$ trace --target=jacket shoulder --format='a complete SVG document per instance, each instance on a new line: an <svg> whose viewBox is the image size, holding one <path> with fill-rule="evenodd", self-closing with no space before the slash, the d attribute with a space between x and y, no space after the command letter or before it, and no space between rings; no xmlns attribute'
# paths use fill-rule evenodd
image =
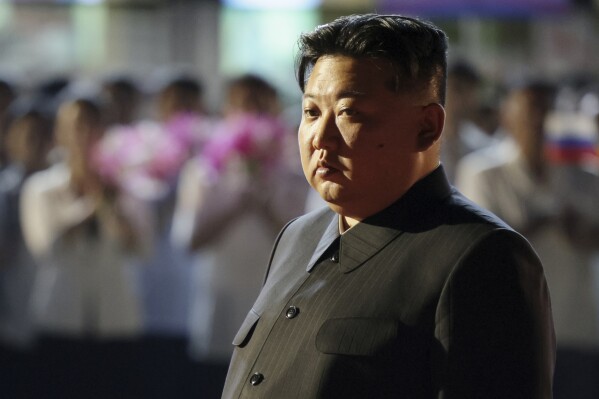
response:
<svg viewBox="0 0 599 399"><path fill-rule="evenodd" d="M514 231L512 227L499 217L489 210L477 204L469 199L456 189L454 188L451 194L443 203L435 213L437 218L442 219L444 223L452 225L476 225L480 228L491 230L498 229L504 229Z"/></svg>
<svg viewBox="0 0 599 399"><path fill-rule="evenodd" d="M269 276L275 259L287 256L294 255L293 257L298 257L297 248L301 248L301 253L306 256L317 246L325 230L336 214L327 207L323 207L292 219L282 228L277 237L274 244L268 264L265 279Z"/></svg>
<svg viewBox="0 0 599 399"><path fill-rule="evenodd" d="M303 245L315 244L316 245L320 239L323 232L329 225L336 214L326 206L297 217L288 222L281 230L275 242L275 249L279 246L285 244L291 244L300 239Z"/></svg>

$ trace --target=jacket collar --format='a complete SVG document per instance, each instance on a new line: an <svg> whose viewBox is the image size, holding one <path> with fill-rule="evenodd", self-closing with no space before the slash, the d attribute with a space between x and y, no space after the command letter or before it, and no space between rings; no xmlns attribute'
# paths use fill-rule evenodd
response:
<svg viewBox="0 0 599 399"><path fill-rule="evenodd" d="M330 221L325 230L308 264L307 269L308 273L315 266L324 253L333 243L340 235L339 231L338 220L338 215L330 210L327 214L330 218Z"/></svg>
<svg viewBox="0 0 599 399"><path fill-rule="evenodd" d="M449 196L452 190L442 166L438 168L412 186L409 191L389 207L357 224L340 237L339 264L342 272L349 273L363 264L403 232L413 232L425 230L433 223L435 218L431 216L438 207L439 203ZM317 263L323 254L339 236L338 215L330 211L331 220L324 232L308 265L309 272Z"/></svg>

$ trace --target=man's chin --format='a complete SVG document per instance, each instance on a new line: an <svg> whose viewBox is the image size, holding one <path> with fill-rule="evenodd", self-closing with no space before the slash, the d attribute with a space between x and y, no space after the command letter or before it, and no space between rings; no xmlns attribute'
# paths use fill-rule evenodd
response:
<svg viewBox="0 0 599 399"><path fill-rule="evenodd" d="M312 186L318 193L323 200L327 202L337 202L342 191L342 187L337 183L329 181L324 181L320 180L320 181L313 182Z"/></svg>

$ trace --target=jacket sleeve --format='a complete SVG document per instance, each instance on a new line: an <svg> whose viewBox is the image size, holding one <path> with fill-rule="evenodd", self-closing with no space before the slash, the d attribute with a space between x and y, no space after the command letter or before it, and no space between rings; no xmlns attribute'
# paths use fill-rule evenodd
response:
<svg viewBox="0 0 599 399"><path fill-rule="evenodd" d="M471 248L464 256L452 273L443 291L437 314L437 324L438 337L446 352L446 361L441 384L441 398L448 399L487 398L536 399L552 397L552 382L555 359L555 342L549 294L540 261L526 240L513 231L501 229L490 233Z"/></svg>

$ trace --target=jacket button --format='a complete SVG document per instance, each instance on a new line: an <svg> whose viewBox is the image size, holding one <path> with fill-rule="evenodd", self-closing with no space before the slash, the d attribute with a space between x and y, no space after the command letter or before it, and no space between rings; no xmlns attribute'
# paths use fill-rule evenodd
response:
<svg viewBox="0 0 599 399"><path fill-rule="evenodd" d="M291 306L287 309L286 314L286 318L291 319L296 317L299 313L299 308L298 308L295 306Z"/></svg>
<svg viewBox="0 0 599 399"><path fill-rule="evenodd" d="M340 253L336 252L331 256L330 260L335 263L338 263L339 261L339 254Z"/></svg>
<svg viewBox="0 0 599 399"><path fill-rule="evenodd" d="M264 378L263 374L256 372L251 376L250 381L251 385L255 386L260 384L264 379Z"/></svg>

